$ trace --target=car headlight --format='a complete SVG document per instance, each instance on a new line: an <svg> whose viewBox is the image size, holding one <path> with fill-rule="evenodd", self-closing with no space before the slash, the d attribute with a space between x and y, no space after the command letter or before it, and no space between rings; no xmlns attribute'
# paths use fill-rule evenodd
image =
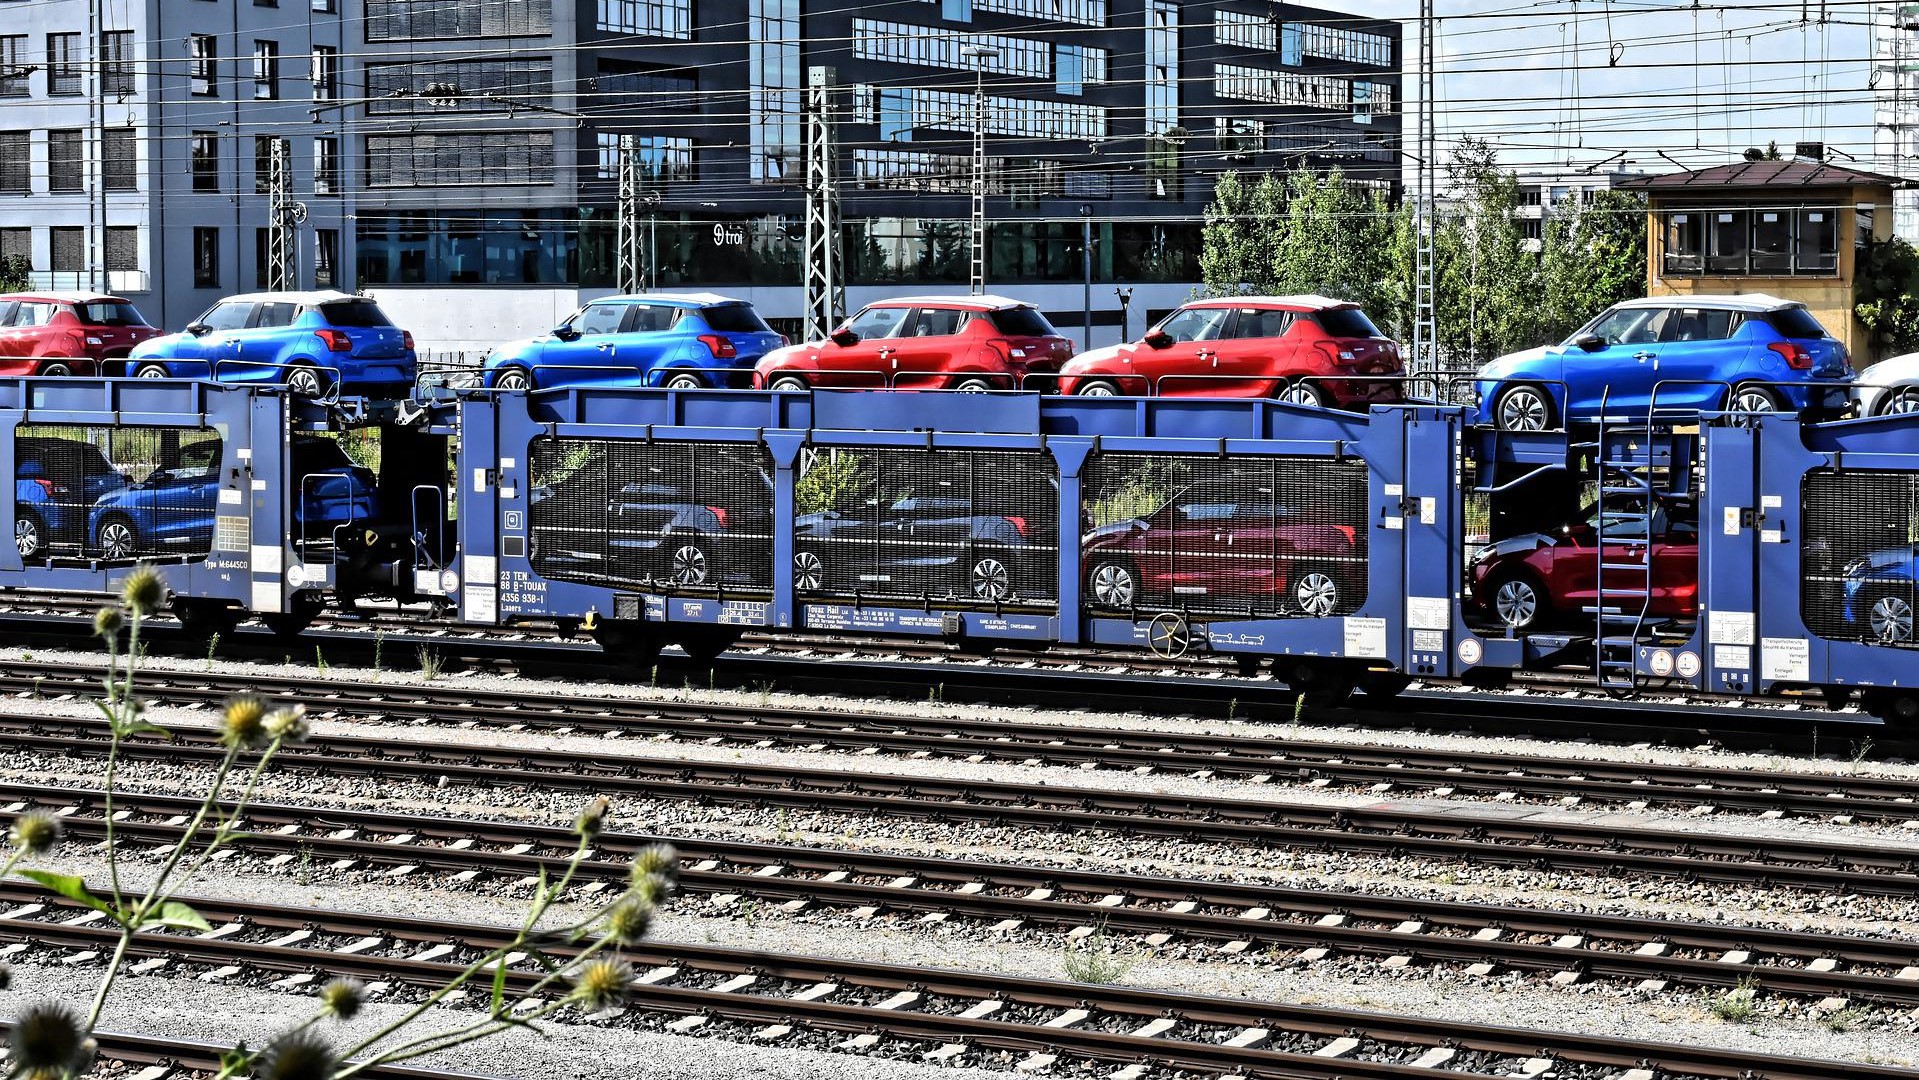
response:
<svg viewBox="0 0 1919 1080"><path fill-rule="evenodd" d="M1842 574L1848 577L1861 576L1866 572L1869 566L1869 558L1862 556L1847 563L1842 570Z"/></svg>
<svg viewBox="0 0 1919 1080"><path fill-rule="evenodd" d="M1494 557L1497 551L1496 545L1487 545L1477 550L1474 554L1471 561L1475 564L1489 560Z"/></svg>

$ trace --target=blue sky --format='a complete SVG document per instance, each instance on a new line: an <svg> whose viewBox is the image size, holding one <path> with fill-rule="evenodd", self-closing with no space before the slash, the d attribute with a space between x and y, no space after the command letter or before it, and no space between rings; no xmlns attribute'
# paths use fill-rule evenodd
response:
<svg viewBox="0 0 1919 1080"><path fill-rule="evenodd" d="M1776 140L1787 153L1798 139L1818 139L1858 159L1857 167L1892 171L1895 164L1873 159L1870 4L1854 1L1703 4L1695 11L1689 0L1542 2L1438 0L1440 69L1438 126L1442 140L1469 133L1495 141L1505 165L1579 168L1606 160L1651 172L1677 167L1653 151L1661 150L1689 168L1734 161L1742 149ZM1407 20L1407 105L1412 106L1418 4L1412 0L1357 0L1346 10ZM1406 127L1409 151L1415 128L1409 114Z"/></svg>

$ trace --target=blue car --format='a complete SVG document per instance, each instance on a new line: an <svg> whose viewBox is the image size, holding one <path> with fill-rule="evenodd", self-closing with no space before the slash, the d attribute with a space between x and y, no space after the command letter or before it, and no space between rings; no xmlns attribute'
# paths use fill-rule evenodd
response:
<svg viewBox="0 0 1919 1080"><path fill-rule="evenodd" d="M1479 423L1516 431L1543 430L1597 419L1603 408L1609 418L1647 417L1648 410L1761 412L1785 409L1834 414L1847 406L1847 392L1841 388L1851 377L1847 350L1801 304L1757 295L1660 297L1628 301L1611 307L1561 344L1506 355L1482 367L1474 377Z"/></svg>
<svg viewBox="0 0 1919 1080"><path fill-rule="evenodd" d="M184 446L138 484L108 493L93 506L87 521L94 552L108 560L122 560L163 556L190 557L205 555L211 550L221 478L222 442L214 437ZM351 462L335 440L301 436L291 440L292 472L302 494L294 508L296 533L303 538L327 539L336 526L372 521L378 515L377 482L372 472Z"/></svg>
<svg viewBox="0 0 1919 1080"><path fill-rule="evenodd" d="M133 348L121 372L147 378L210 378L225 382L284 384L293 393L316 398L330 393L374 397L408 397L417 371L412 334L393 325L375 302L365 297L325 291L246 294L222 299L181 332L151 339Z"/></svg>
<svg viewBox="0 0 1919 1080"><path fill-rule="evenodd" d="M547 335L502 345L490 351L483 364L484 385L506 391L577 385L649 386L682 389L749 386L755 365L764 354L789 342L770 328L749 303L710 293L660 294L612 296L587 304Z"/></svg>
<svg viewBox="0 0 1919 1080"><path fill-rule="evenodd" d="M1912 644L1914 640L1914 615L1919 599L1919 544L1880 549L1854 560L1843 568L1846 623L1860 633L1864 639L1885 644Z"/></svg>
<svg viewBox="0 0 1919 1080"><path fill-rule="evenodd" d="M42 559L56 546L78 550L87 536L88 510L101 498L128 486L128 478L110 464L98 446L85 441L39 436L20 436L15 439L16 484L15 505L16 550L24 560Z"/></svg>

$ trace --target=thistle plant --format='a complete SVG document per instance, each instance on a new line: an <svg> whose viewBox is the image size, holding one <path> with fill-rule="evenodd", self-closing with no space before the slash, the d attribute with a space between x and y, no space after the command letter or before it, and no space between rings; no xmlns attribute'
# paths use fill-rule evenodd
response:
<svg viewBox="0 0 1919 1080"><path fill-rule="evenodd" d="M215 853L243 840L242 815L278 752L309 737L303 706L277 706L248 694L227 701L215 734L222 749L205 797L145 888L129 888L122 879L113 803L121 747L131 738L169 734L144 718L145 706L135 693L144 621L166 602L165 584L157 572L143 565L127 576L117 601L99 609L93 626L106 645L108 659L99 706L109 743L104 776L105 883L91 885L79 876L21 867L22 862L56 849L64 837L60 819L32 811L13 818L0 859L0 879L18 876L104 915L119 935L87 1008L56 1000L35 1002L5 1023L9 1080L70 1080L90 1074L98 1054L93 1036L136 934L164 929L208 932L210 923L179 896ZM603 797L588 804L574 824L575 849L554 874L542 867L527 915L512 940L472 962L421 1001L356 1043L342 1047L325 1025L352 1020L364 1010L366 989L352 979L333 979L320 986L308 1015L257 1049L241 1043L225 1055L217 1079L346 1080L373 1066L413 1060L515 1029L541 1031L541 1023L566 1008L597 1012L620 1005L633 983L632 970L619 952L640 942L677 885L678 854L664 845L644 849L634 860L622 891L600 908L557 926L546 924L553 908L571 888L611 808ZM491 985L485 1008L424 1034L429 1015L470 983ZM523 956L539 967L510 989L509 963ZM10 987L15 973L0 964L0 991Z"/></svg>

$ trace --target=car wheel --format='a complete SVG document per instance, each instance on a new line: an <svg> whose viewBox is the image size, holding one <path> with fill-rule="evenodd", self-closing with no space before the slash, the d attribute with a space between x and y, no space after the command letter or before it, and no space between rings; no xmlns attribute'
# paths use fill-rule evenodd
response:
<svg viewBox="0 0 1919 1080"><path fill-rule="evenodd" d="M1906 644L1913 641L1914 627L1914 609L1912 601L1904 595L1888 593L1877 597L1871 604L1866 615L1873 639L1882 644Z"/></svg>
<svg viewBox="0 0 1919 1080"><path fill-rule="evenodd" d="M297 396L317 398L325 393L325 380L321 373L315 368L303 364L295 366L288 371L285 377L285 384L290 393Z"/></svg>
<svg viewBox="0 0 1919 1080"><path fill-rule="evenodd" d="M960 379L956 381L952 388L953 390L964 393L982 393L991 391L995 388L987 378L975 376Z"/></svg>
<svg viewBox="0 0 1919 1080"><path fill-rule="evenodd" d="M709 557L697 543L686 542L675 548L672 555L670 572L673 582L682 585L702 585L708 581L710 573Z"/></svg>
<svg viewBox="0 0 1919 1080"><path fill-rule="evenodd" d="M1302 614L1312 617L1325 617L1334 614L1339 605L1341 597L1339 585L1329 570L1318 567L1309 567L1297 575L1292 586L1293 599Z"/></svg>
<svg viewBox="0 0 1919 1080"><path fill-rule="evenodd" d="M39 366L36 372L37 375L45 377L68 377L73 375L73 371L70 365L61 360L49 360Z"/></svg>
<svg viewBox="0 0 1919 1080"><path fill-rule="evenodd" d="M1727 405L1728 411L1738 414L1767 413L1779 411L1779 401L1772 392L1763 387L1747 385L1735 387L1732 391ZM1751 422L1750 417L1736 417L1732 422L1738 426L1748 426Z"/></svg>
<svg viewBox="0 0 1919 1080"><path fill-rule="evenodd" d="M126 559L134 557L138 549L138 536L130 520L116 515L104 521L99 528L96 540L101 554L108 559Z"/></svg>
<svg viewBox="0 0 1919 1080"><path fill-rule="evenodd" d="M28 513L21 513L16 518L15 534L18 554L23 559L36 558L43 552L45 541L41 525L35 517Z"/></svg>
<svg viewBox="0 0 1919 1080"><path fill-rule="evenodd" d="M135 377L149 379L164 379L173 377L163 364L152 363L138 365L134 372Z"/></svg>
<svg viewBox="0 0 1919 1080"><path fill-rule="evenodd" d="M816 592L823 589L825 577L825 569L822 561L816 553L810 550L801 550L794 555L794 586L797 591L808 592Z"/></svg>
<svg viewBox="0 0 1919 1080"><path fill-rule="evenodd" d="M1129 564L1119 561L1102 561L1095 565L1089 577L1094 600L1100 607L1115 608L1128 608L1133 605L1138 594L1138 582L1133 569Z"/></svg>
<svg viewBox="0 0 1919 1080"><path fill-rule="evenodd" d="M663 384L665 388L672 390L692 390L705 389L707 384L699 375L688 372L680 372L672 375L665 380Z"/></svg>
<svg viewBox="0 0 1919 1080"><path fill-rule="evenodd" d="M973 564L970 576L971 592L976 599L991 601L1005 601L1013 595L1010 569L996 557L982 557Z"/></svg>
<svg viewBox="0 0 1919 1080"><path fill-rule="evenodd" d="M803 378L796 375L781 375L773 379L769 385L770 390L784 392L807 392L810 388L808 384Z"/></svg>
<svg viewBox="0 0 1919 1080"><path fill-rule="evenodd" d="M1885 396L1876 408L1875 415L1899 415L1919 413L1919 387L1897 387L1887 391Z"/></svg>
<svg viewBox="0 0 1919 1080"><path fill-rule="evenodd" d="M1081 381L1075 388L1075 396L1096 397L1115 397L1122 396L1116 383L1109 380L1099 379Z"/></svg>
<svg viewBox="0 0 1919 1080"><path fill-rule="evenodd" d="M493 380L493 388L503 391L525 391L532 389L532 380L530 375L525 369L517 367L506 367L498 371Z"/></svg>
<svg viewBox="0 0 1919 1080"><path fill-rule="evenodd" d="M1328 403L1324 390L1316 384L1303 379L1290 382L1279 393L1278 400L1292 404L1322 408L1327 407Z"/></svg>
<svg viewBox="0 0 1919 1080"><path fill-rule="evenodd" d="M1519 385L1503 391L1496 400L1495 423L1499 429L1511 431L1541 431L1550 428L1552 416L1551 405L1544 392L1537 387L1529 385Z"/></svg>
<svg viewBox="0 0 1919 1080"><path fill-rule="evenodd" d="M1503 579L1494 589L1492 606L1496 615L1504 625L1515 630L1527 629L1540 621L1547 609L1545 597L1536 583L1525 575L1512 575Z"/></svg>

